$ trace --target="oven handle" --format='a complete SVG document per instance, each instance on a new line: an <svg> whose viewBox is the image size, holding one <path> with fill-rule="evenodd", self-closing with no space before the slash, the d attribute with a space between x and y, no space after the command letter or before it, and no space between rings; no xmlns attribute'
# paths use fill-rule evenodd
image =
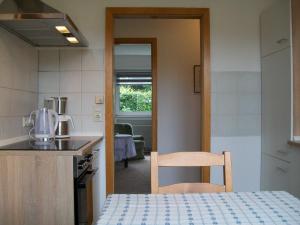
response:
<svg viewBox="0 0 300 225"><path fill-rule="evenodd" d="M81 180L77 183L77 187L80 188L86 188L86 186L89 181L96 173L98 169L93 169L95 170L88 170Z"/></svg>

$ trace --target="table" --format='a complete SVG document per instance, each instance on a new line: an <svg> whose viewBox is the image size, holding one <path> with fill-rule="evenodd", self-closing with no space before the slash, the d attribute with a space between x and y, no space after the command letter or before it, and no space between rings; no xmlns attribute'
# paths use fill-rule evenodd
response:
<svg viewBox="0 0 300 225"><path fill-rule="evenodd" d="M128 158L132 158L132 157L136 156L136 151L132 135L122 134L119 134L115 135L115 161L123 161L124 159L125 164L125 168L129 167L128 166Z"/></svg>
<svg viewBox="0 0 300 225"><path fill-rule="evenodd" d="M119 194L109 195L107 199L99 220L96 224L99 225L187 225L213 224L224 224L228 225L237 224L256 224L281 225L285 224L300 225L300 200L286 192L276 191L274 192L239 192L217 193L193 194L128 194L130 195Z"/></svg>

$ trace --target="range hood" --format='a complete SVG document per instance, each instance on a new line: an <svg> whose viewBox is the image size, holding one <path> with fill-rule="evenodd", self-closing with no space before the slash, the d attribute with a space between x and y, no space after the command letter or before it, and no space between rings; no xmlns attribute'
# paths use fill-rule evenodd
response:
<svg viewBox="0 0 300 225"><path fill-rule="evenodd" d="M39 0L4 0L0 5L0 26L1 26L10 32L16 35L20 38L34 46L39 47L64 47L68 46L77 47L85 47L88 45L87 41L67 14L61 12L47 5Z"/></svg>

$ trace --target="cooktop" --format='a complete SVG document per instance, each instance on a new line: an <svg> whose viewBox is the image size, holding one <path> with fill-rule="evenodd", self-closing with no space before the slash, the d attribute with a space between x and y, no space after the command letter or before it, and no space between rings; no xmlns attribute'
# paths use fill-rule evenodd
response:
<svg viewBox="0 0 300 225"><path fill-rule="evenodd" d="M78 150L82 147L90 142L89 140L80 140L64 139L60 140L56 140L48 143L42 142L36 142L33 140L27 140L19 142L4 146L0 146L0 150L37 150L58 151L74 151Z"/></svg>

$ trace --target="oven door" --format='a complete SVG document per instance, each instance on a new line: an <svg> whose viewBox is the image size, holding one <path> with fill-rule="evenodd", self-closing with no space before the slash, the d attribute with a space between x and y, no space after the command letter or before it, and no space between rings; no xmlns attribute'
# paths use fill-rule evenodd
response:
<svg viewBox="0 0 300 225"><path fill-rule="evenodd" d="M91 225L93 221L93 189L92 185L93 177L97 171L98 170L87 170L84 174L74 181L74 185L75 191L74 189L75 211L75 225Z"/></svg>

